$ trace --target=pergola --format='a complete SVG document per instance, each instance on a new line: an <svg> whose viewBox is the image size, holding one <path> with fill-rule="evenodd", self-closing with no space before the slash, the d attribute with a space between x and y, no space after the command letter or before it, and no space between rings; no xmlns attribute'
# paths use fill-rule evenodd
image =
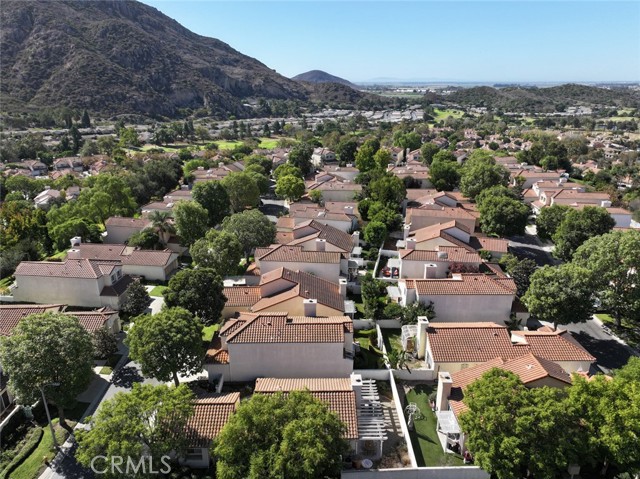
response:
<svg viewBox="0 0 640 479"><path fill-rule="evenodd" d="M387 439L386 430L387 424L385 420L382 406L380 402L377 388L375 380L362 380L362 398L360 404L357 405L358 421L358 442L356 446L356 453L360 453L360 443L369 441L378 442L378 457L382 456L383 443Z"/></svg>

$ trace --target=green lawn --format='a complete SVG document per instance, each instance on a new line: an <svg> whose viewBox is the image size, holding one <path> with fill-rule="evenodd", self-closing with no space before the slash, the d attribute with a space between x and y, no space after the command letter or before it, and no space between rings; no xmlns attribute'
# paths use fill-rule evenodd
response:
<svg viewBox="0 0 640 479"><path fill-rule="evenodd" d="M437 389L435 385L419 385L407 393L407 402L416 403L423 417L424 418L415 421L415 431L410 431L410 435L417 461L419 467L448 466L462 466L463 462L460 456L443 452L442 446L436 431L437 421L435 414L431 409L428 398L431 393Z"/></svg>
<svg viewBox="0 0 640 479"><path fill-rule="evenodd" d="M208 326L207 326L203 328L202 336L203 342L208 343L206 344L210 343L212 339L215 332L220 328L220 324L216 324Z"/></svg>
<svg viewBox="0 0 640 479"><path fill-rule="evenodd" d="M104 366L100 369L99 374L104 375L108 375L112 373L113 372L113 368L109 366Z"/></svg>
<svg viewBox="0 0 640 479"><path fill-rule="evenodd" d="M377 369L382 367L383 353L376 346L371 344L371 335L375 334L375 328L367 330L359 330L355 331L354 338L360 345L360 352L355 356L354 367L356 369Z"/></svg>
<svg viewBox="0 0 640 479"><path fill-rule="evenodd" d="M628 345L637 350L640 349L640 327L637 323L624 319L622 321L622 326L618 327L615 320L610 314L599 313L595 315L616 334L615 335L625 341Z"/></svg>
<svg viewBox="0 0 640 479"><path fill-rule="evenodd" d="M434 119L436 122L444 119L448 117L459 118L463 116L464 112L459 110L449 109L443 109L445 110L438 109L434 109Z"/></svg>
<svg viewBox="0 0 640 479"><path fill-rule="evenodd" d="M44 459L50 460L54 457L53 442L49 426L44 426L44 433L38 446L11 475L11 479L36 479L45 468ZM57 425L57 419L53 419L55 432L59 445L63 444L68 435L67 431Z"/></svg>
<svg viewBox="0 0 640 479"><path fill-rule="evenodd" d="M162 297L163 295L163 291L167 289L167 286L157 285L159 286L155 286L150 292L150 296L157 297Z"/></svg>
<svg viewBox="0 0 640 479"><path fill-rule="evenodd" d="M401 329L390 328L386 329L381 329L385 346L388 353L393 349L402 350L401 333Z"/></svg>
<svg viewBox="0 0 640 479"><path fill-rule="evenodd" d="M259 148L266 149L272 149L276 148L279 141L279 139L273 138L260 138Z"/></svg>

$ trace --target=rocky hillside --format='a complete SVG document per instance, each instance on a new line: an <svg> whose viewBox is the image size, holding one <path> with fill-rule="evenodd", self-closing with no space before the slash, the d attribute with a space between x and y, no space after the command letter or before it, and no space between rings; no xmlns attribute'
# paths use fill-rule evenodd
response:
<svg viewBox="0 0 640 479"><path fill-rule="evenodd" d="M336 83L348 86L355 89L358 87L347 80L330 74L320 70L313 70L294 76L292 80L305 82L312 83Z"/></svg>
<svg viewBox="0 0 640 479"><path fill-rule="evenodd" d="M248 112L242 101L248 98L307 99L310 94L304 86L277 73L258 61L240 53L221 41L195 34L152 7L133 1L25 1L3 0L0 15L0 38L2 54L2 65L0 77L0 98L5 112L32 110L43 107L57 108L67 106L102 115L130 113L173 116L181 108L205 108L213 115L233 114L244 117Z"/></svg>

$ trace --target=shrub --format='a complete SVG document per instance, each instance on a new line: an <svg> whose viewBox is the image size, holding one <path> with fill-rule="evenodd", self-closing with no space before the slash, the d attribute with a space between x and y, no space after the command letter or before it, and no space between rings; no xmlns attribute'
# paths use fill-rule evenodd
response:
<svg viewBox="0 0 640 479"><path fill-rule="evenodd" d="M20 451L13 459L5 469L5 470L0 473L0 479L7 479L11 477L11 473L20 466L25 459L33 453L39 444L43 436L44 431L41 427L37 427L29 436L25 442L24 445Z"/></svg>

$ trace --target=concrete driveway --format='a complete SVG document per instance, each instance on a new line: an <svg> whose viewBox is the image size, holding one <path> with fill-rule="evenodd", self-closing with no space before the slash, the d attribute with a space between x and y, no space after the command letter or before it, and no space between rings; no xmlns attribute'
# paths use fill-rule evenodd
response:
<svg viewBox="0 0 640 479"><path fill-rule="evenodd" d="M152 315L158 314L161 310L164 305L164 298L162 297L150 296L152 301L149 307ZM153 290L155 286L151 285L144 286L149 294Z"/></svg>

